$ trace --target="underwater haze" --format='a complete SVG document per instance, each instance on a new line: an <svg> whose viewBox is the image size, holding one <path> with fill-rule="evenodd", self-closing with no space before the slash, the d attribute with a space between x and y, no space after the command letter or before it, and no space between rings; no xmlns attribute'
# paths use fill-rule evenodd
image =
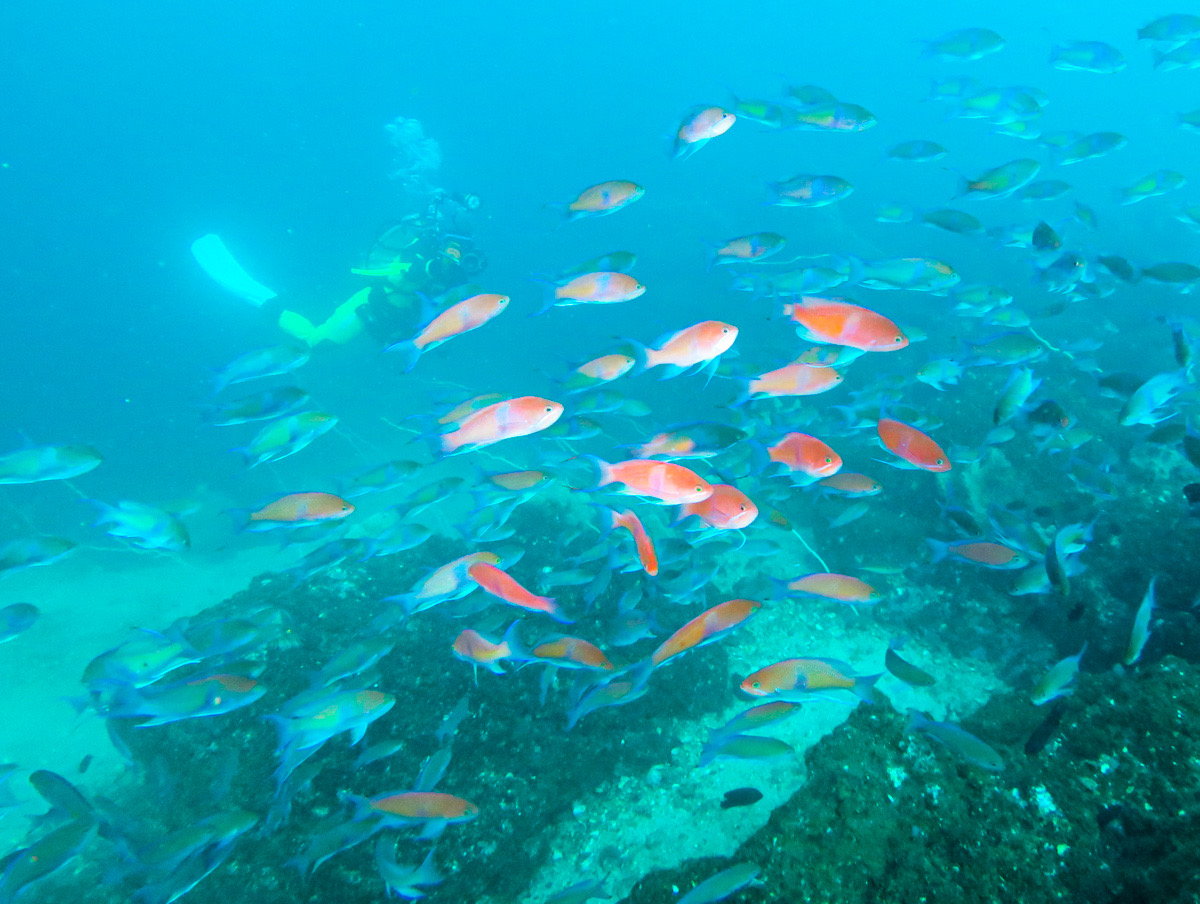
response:
<svg viewBox="0 0 1200 904"><path fill-rule="evenodd" d="M0 44L0 271L3 409L0 478L0 903L433 900L507 904L956 901L1199 901L1200 613L1200 433L1196 433L1200 206L1200 15L1181 7L1078 4L634 4L383 3L29 4L8 11Z"/></svg>

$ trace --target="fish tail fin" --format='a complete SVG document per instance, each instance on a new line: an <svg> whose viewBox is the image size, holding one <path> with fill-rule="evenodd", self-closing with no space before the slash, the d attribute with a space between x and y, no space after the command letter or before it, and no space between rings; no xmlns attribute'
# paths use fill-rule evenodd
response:
<svg viewBox="0 0 1200 904"><path fill-rule="evenodd" d="M410 372L415 366L421 354L421 350L416 347L414 340L400 340L384 348L386 352L395 353L400 360L402 369L406 373Z"/></svg>
<svg viewBox="0 0 1200 904"><path fill-rule="evenodd" d="M929 546L931 550L931 563L936 564L941 562L947 558L949 551L949 544L941 541L930 538L926 538L926 542Z"/></svg>
<svg viewBox="0 0 1200 904"><path fill-rule="evenodd" d="M585 481L587 485L584 489L595 490L601 487L615 482L612 475L611 465L607 462L594 455L587 454L579 456L579 459L587 463L592 470Z"/></svg>
<svg viewBox="0 0 1200 904"><path fill-rule="evenodd" d="M907 712L906 717L906 721L904 730L906 734L910 734L921 731L931 724L931 719L923 713L916 709L910 708Z"/></svg>
<svg viewBox="0 0 1200 904"><path fill-rule="evenodd" d="M515 619L511 625L506 629L501 642L502 645L507 644L509 651L508 658L519 662L528 663L536 660L521 638L520 631L521 619Z"/></svg>
<svg viewBox="0 0 1200 904"><path fill-rule="evenodd" d="M248 530L251 524L251 511L248 509L235 508L225 510L225 514L229 515L233 521L234 530L239 533Z"/></svg>
<svg viewBox="0 0 1200 904"><path fill-rule="evenodd" d="M858 676L855 680L853 692L859 699L868 704L874 704L878 702L878 697L875 691L875 685L886 672L883 672L868 676Z"/></svg>
<svg viewBox="0 0 1200 904"><path fill-rule="evenodd" d="M553 280L545 276L532 273L529 280L542 286L544 293L542 301L542 306L536 311L528 316L532 317L544 314L552 309L557 305L558 299L556 295L557 283Z"/></svg>

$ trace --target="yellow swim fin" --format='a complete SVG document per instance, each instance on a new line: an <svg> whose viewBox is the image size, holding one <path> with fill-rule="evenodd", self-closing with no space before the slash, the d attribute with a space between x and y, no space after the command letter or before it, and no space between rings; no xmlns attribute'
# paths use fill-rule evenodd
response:
<svg viewBox="0 0 1200 904"><path fill-rule="evenodd" d="M324 337L340 344L348 342L359 334L363 327L363 322L357 313L357 309L367 302L370 292L370 287L361 290L344 302L333 312L320 329Z"/></svg>
<svg viewBox="0 0 1200 904"><path fill-rule="evenodd" d="M355 275L370 277L397 277L405 275L412 265L410 261L395 261L385 267L368 269L356 268L352 268L350 272Z"/></svg>
<svg viewBox="0 0 1200 904"><path fill-rule="evenodd" d="M315 326L304 316L296 312L285 310L279 316L278 325L284 332L305 343L310 346L315 346L324 338L321 334L321 330Z"/></svg>

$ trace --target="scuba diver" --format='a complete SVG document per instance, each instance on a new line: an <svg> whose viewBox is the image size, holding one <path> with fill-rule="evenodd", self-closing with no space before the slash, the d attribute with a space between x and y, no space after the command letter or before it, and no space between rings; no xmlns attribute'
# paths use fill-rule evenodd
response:
<svg viewBox="0 0 1200 904"><path fill-rule="evenodd" d="M279 308L278 321L281 330L312 347L326 340L345 344L364 330L384 347L417 331L422 309L421 296L432 299L474 279L487 264L470 236L465 214L479 205L477 196L457 196L438 190L422 213L410 215L385 231L369 250L363 267L350 270L371 282L336 308L319 326L295 311Z"/></svg>
<svg viewBox="0 0 1200 904"><path fill-rule="evenodd" d="M266 311L289 336L312 348L325 341L345 344L364 331L386 347L417 332L423 313L422 299L434 299L470 282L484 270L487 261L471 237L469 213L479 207L480 199L474 194L456 194L432 186L428 180L440 164L440 151L415 120L398 119L386 127L397 153L391 178L399 180L412 195L427 199L422 212L408 215L379 235L367 255L363 266L350 271L369 283L333 310L323 322L314 323L304 315L288 308L286 300L248 275L216 235L206 235L192 244L193 255L207 274L227 290Z"/></svg>

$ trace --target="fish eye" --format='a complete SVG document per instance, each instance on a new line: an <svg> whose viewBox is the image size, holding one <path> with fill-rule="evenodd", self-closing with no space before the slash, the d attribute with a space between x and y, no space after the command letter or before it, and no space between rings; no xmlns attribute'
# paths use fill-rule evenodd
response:
<svg viewBox="0 0 1200 904"><path fill-rule="evenodd" d="M945 463L943 459L939 458L940 459L937 459L935 463L940 466L941 465Z"/></svg>
<svg viewBox="0 0 1200 904"><path fill-rule="evenodd" d="M825 462L825 463L830 464L832 463L832 458L830 457L826 457Z"/></svg>
<svg viewBox="0 0 1200 904"><path fill-rule="evenodd" d="M896 342L902 342L904 337L902 336L896 336L895 339Z"/></svg>
<svg viewBox="0 0 1200 904"><path fill-rule="evenodd" d="M752 683L752 688L756 689L760 689L761 687L761 683L756 681Z"/></svg>
<svg viewBox="0 0 1200 904"><path fill-rule="evenodd" d="M554 408L550 406L546 406L544 410L545 410L546 413L552 413Z"/></svg>
<svg viewBox="0 0 1200 904"><path fill-rule="evenodd" d="M703 487L699 486L696 486L695 489L698 492L703 492Z"/></svg>
<svg viewBox="0 0 1200 904"><path fill-rule="evenodd" d="M746 509L746 508L744 504L740 506L740 510L744 512Z"/></svg>

